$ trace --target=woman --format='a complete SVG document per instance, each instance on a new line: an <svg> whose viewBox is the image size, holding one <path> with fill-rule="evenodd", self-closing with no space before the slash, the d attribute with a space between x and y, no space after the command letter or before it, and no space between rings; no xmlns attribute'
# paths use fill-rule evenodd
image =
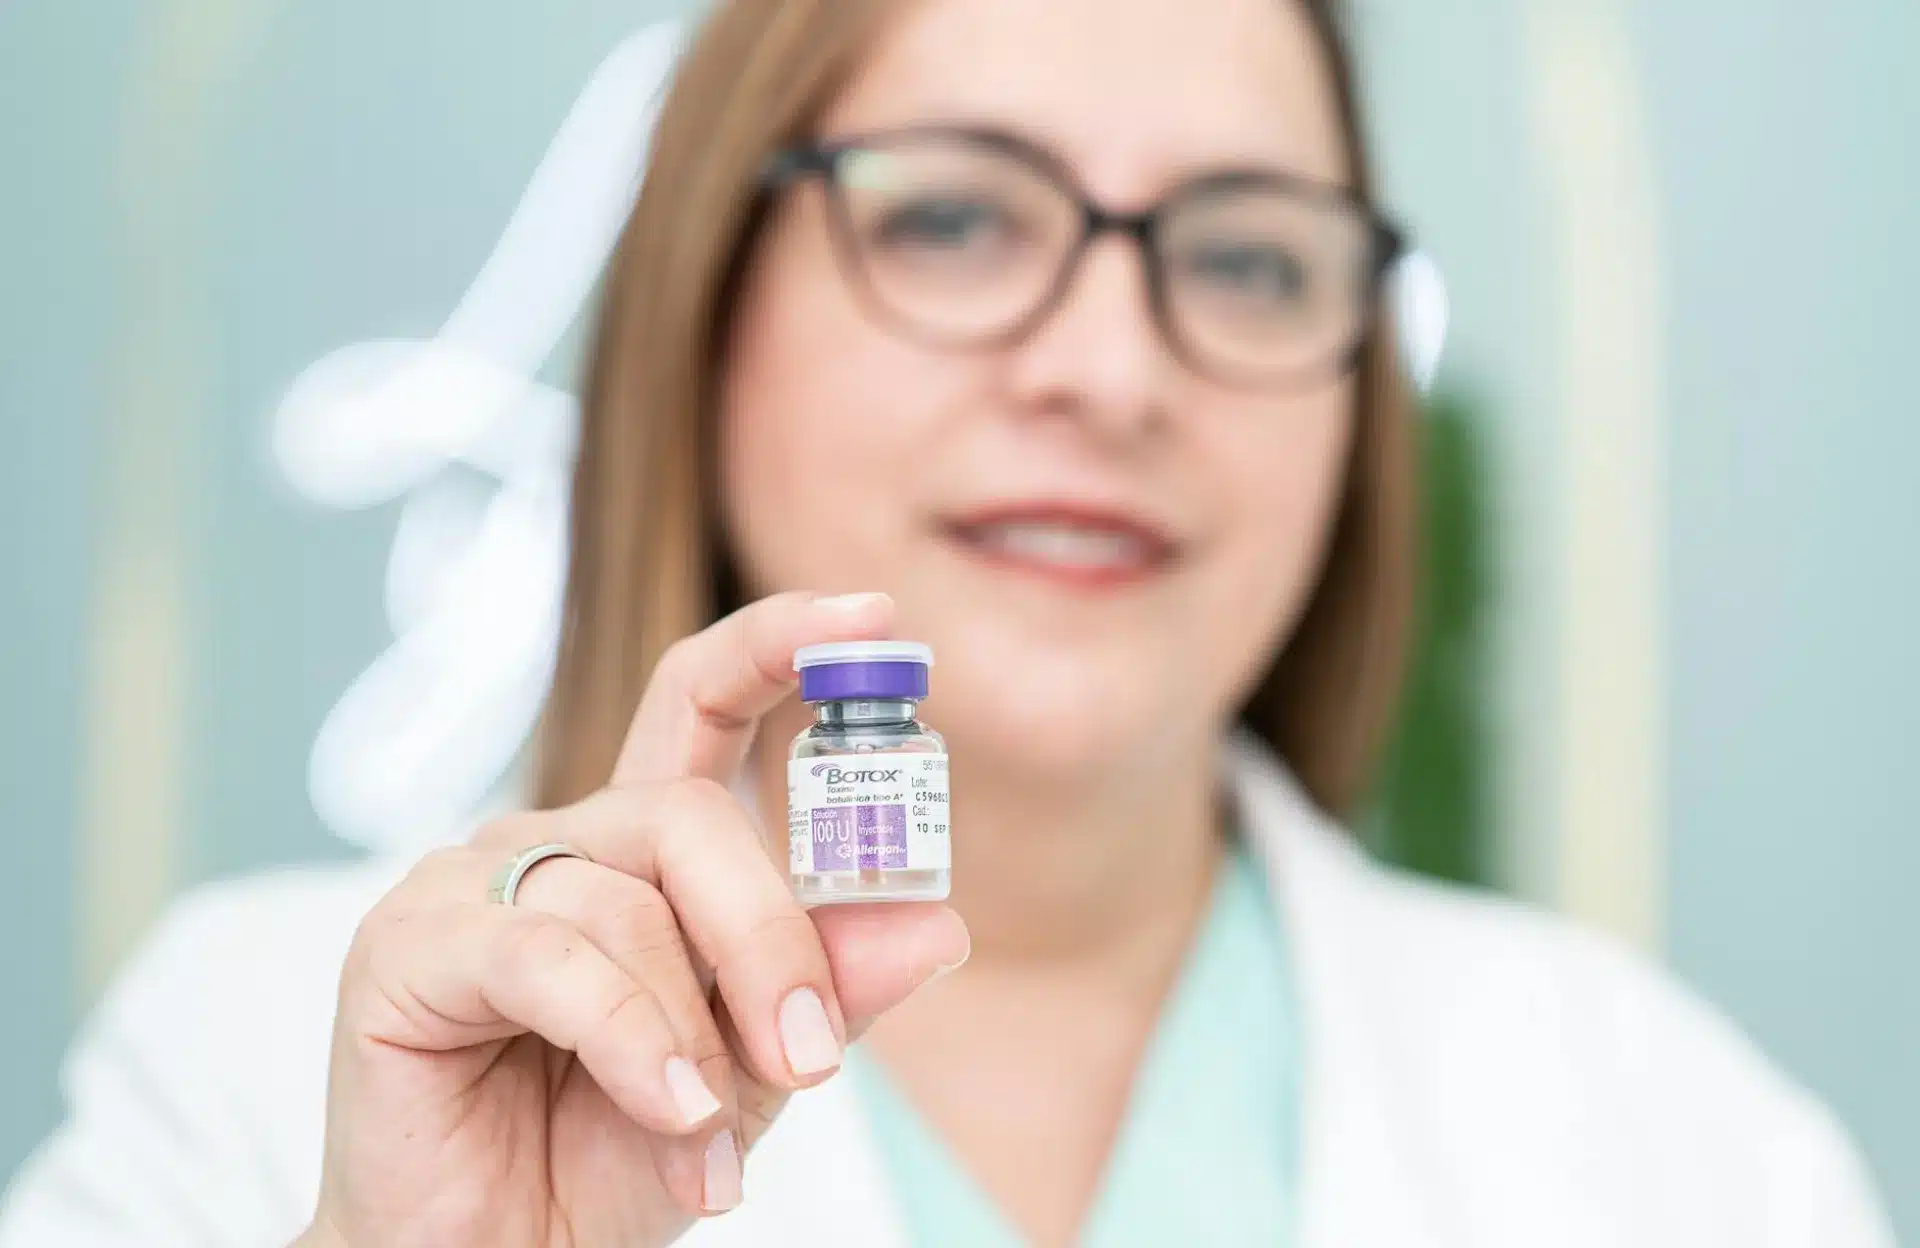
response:
<svg viewBox="0 0 1920 1248"><path fill-rule="evenodd" d="M578 469L566 631L532 806L405 870L252 884L189 906L134 970L76 1066L76 1119L25 1181L1 1241L22 1244L657 1245L989 1243L1417 1245L1890 1244L1854 1155L1829 1119L1704 1010L1607 947L1510 908L1397 878L1367 864L1330 822L1361 790L1393 699L1408 611L1411 468L1405 403L1381 336L1378 280L1397 243L1373 210L1349 67L1321 0L734 0L714 15L679 73L607 293ZM953 903L800 910L764 831L782 826L784 744L804 722L788 663L802 644L893 635L929 640L939 659L928 713L956 757ZM575 853L535 863L508 905L488 897L503 870L556 843Z"/></svg>

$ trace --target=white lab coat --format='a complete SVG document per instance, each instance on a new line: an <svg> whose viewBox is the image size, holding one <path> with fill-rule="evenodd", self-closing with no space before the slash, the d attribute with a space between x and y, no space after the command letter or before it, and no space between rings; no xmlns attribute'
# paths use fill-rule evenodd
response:
<svg viewBox="0 0 1920 1248"><path fill-rule="evenodd" d="M1653 969L1599 938L1509 903L1409 879L1370 863L1265 753L1236 745L1227 760L1286 925L1304 1015L1302 1248L1891 1248L1893 1239L1858 1156L1827 1111L1780 1076L1727 1022ZM203 890L178 906L110 993L66 1065L71 1118L24 1169L0 1213L0 1248L268 1248L290 1240L313 1209L320 1161L325 1073L336 976L358 918L399 875L399 863L294 870ZM687 1248L908 1248L854 1090L838 1079L797 1098L748 1162L745 1206L688 1233Z"/></svg>

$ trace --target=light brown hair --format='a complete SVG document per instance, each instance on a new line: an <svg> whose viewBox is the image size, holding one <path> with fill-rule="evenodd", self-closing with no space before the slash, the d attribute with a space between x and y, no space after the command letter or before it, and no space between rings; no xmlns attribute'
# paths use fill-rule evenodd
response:
<svg viewBox="0 0 1920 1248"><path fill-rule="evenodd" d="M738 583L716 523L713 412L724 337L735 287L764 215L759 175L781 145L803 138L902 0L728 0L708 19L681 63L662 110L642 190L610 269L588 382L572 500L571 563L556 678L540 732L535 801L545 808L576 800L604 785L652 668L669 645L738 606ZM1244 724L1280 753L1322 807L1346 814L1362 793L1397 699L1412 600L1414 467L1404 387L1377 308L1358 366L1356 427L1345 487L1318 584L1300 622L1243 711ZM1301 2L1324 50L1336 88L1356 190L1371 203L1368 167L1351 64L1328 0Z"/></svg>

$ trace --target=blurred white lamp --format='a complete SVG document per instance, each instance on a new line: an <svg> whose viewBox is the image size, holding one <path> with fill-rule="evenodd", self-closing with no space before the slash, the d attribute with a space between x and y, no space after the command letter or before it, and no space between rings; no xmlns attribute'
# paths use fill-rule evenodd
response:
<svg viewBox="0 0 1920 1248"><path fill-rule="evenodd" d="M356 344L331 354L296 378L274 416L272 452L281 474L304 497L334 507L363 507L405 497L387 572L386 607L395 640L334 706L319 731L309 764L309 793L319 817L336 835L367 848L413 852L460 837L523 752L550 678L557 643L566 556L565 515L578 415L573 397L534 378L588 300L633 202L659 102L683 41L678 22L652 25L624 41L595 72L549 147L488 261L438 334L431 340Z"/></svg>
<svg viewBox="0 0 1920 1248"><path fill-rule="evenodd" d="M1430 392L1437 377L1449 327L1450 305L1444 281L1437 264L1425 251L1413 250L1403 257L1389 274L1389 300L1394 310L1403 364L1421 392Z"/></svg>

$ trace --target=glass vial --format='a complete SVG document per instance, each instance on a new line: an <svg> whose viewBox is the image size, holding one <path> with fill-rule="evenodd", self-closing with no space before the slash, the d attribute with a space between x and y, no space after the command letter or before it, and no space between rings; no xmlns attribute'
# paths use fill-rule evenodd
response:
<svg viewBox="0 0 1920 1248"><path fill-rule="evenodd" d="M851 902L939 900L948 896L950 870L948 757L942 737L917 720L918 702L927 695L931 649L915 642L834 643L805 647L794 655L803 700L813 707L816 722L794 739L789 762L790 878L795 895L805 905Z"/></svg>

